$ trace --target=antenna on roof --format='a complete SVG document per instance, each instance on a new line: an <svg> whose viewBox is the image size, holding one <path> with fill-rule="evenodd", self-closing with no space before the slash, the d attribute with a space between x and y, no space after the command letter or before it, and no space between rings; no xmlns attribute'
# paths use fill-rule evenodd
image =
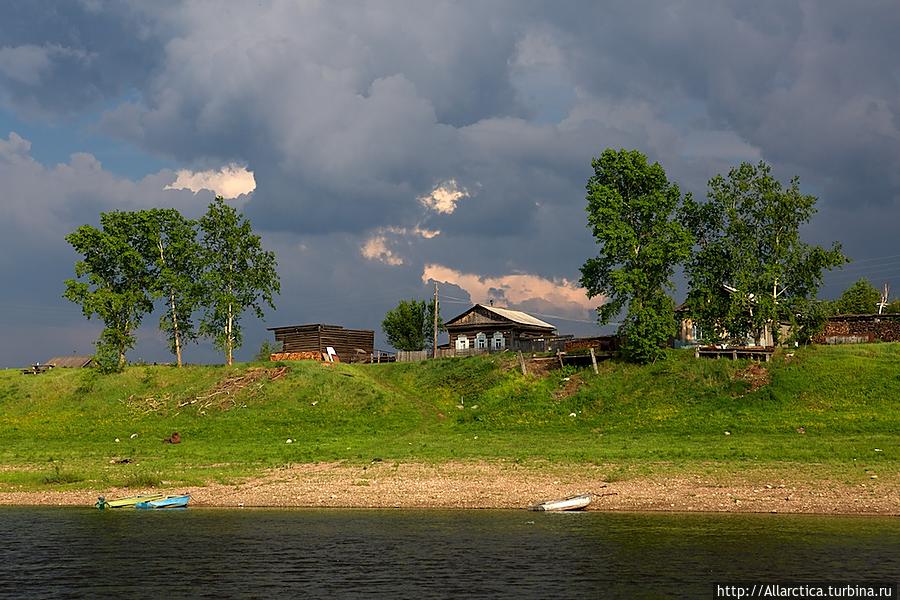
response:
<svg viewBox="0 0 900 600"><path fill-rule="evenodd" d="M883 313L883 309L887 306L888 302L889 292L889 283L884 283L880 301L878 304L878 313L879 315Z"/></svg>

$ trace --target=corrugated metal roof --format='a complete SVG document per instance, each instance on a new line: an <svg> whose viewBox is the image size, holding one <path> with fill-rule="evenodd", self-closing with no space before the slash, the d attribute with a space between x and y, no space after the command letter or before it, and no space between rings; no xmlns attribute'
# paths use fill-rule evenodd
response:
<svg viewBox="0 0 900 600"><path fill-rule="evenodd" d="M83 356L69 355L71 356L54 357L46 361L44 364L51 365L61 368L81 368L87 366L92 361L93 357L91 356Z"/></svg>
<svg viewBox="0 0 900 600"><path fill-rule="evenodd" d="M478 304L483 308L500 316L507 319L521 324L552 329L557 329L554 325L545 322L524 312L508 309L482 305Z"/></svg>

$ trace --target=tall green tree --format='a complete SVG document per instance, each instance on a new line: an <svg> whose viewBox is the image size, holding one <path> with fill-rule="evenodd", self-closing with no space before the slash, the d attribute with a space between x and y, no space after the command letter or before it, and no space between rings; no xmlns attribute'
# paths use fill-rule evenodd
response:
<svg viewBox="0 0 900 600"><path fill-rule="evenodd" d="M682 195L677 185L667 179L664 169L657 163L649 164L646 157L637 151L607 149L591 162L595 173L587 182L588 224L599 247L598 256L587 260L581 268L581 283L586 289L589 297L603 296L606 302L597 309L599 324L605 324L624 311L625 315L618 331L623 338L622 353L628 360L642 363L651 362L664 357L664 345L675 333L674 305L666 291L672 287L671 280L675 266L687 257L692 243L690 233L675 217L682 204Z"/></svg>
<svg viewBox="0 0 900 600"><path fill-rule="evenodd" d="M260 237L253 233L250 222L232 207L226 204L221 196L217 196L205 215L199 221L204 272L201 278L203 289L203 314L200 324L200 333L212 337L215 345L225 354L227 365L233 364L233 352L242 345L241 315L251 308L259 318L263 318L262 302L274 309L273 296L280 292L280 280L276 269L277 263L273 252L263 250Z"/></svg>
<svg viewBox="0 0 900 600"><path fill-rule="evenodd" d="M860 278L843 292L840 298L832 304L832 310L837 314L870 314L878 312L878 305L881 299L881 292L877 289L865 278Z"/></svg>
<svg viewBox="0 0 900 600"><path fill-rule="evenodd" d="M433 345L434 313L434 303L411 299L409 300L401 300L396 307L387 312L382 323L382 329L388 341L395 349L405 351L420 351ZM438 331L445 331L443 322L438 314Z"/></svg>
<svg viewBox="0 0 900 600"><path fill-rule="evenodd" d="M140 234L133 212L110 212L100 214L100 229L84 224L65 238L83 258L75 264L75 278L66 280L64 297L80 305L85 316L89 319L96 315L104 322L104 328L97 341L97 356L101 371L123 370L126 361L125 354L135 343L134 331L138 328L144 316L153 311L153 302L149 292L151 276L144 258L138 249Z"/></svg>
<svg viewBox="0 0 900 600"><path fill-rule="evenodd" d="M134 219L140 234L138 238L139 245L138 249L144 257L151 276L149 280L149 293L156 299L163 299L166 309L160 320L160 328L166 334L171 352L176 356L177 365L181 367L183 363L183 349L186 341L196 340L197 331L192 318L203 292L200 284L201 264L201 250L196 238L195 222L185 218L176 209L151 209L135 212Z"/></svg>
<svg viewBox="0 0 900 600"><path fill-rule="evenodd" d="M799 179L794 177L786 188L774 177L768 164L761 162L755 166L747 162L730 170L727 178L719 175L710 180L707 200L704 204L688 198L683 214L684 222L696 239L696 249L685 266L690 288L688 303L693 318L714 342L729 337L751 336L759 340L766 329L781 320L793 318L792 308L804 305L803 301L814 299L822 280L823 272L846 262L838 242L828 249L802 242L799 231L815 213L816 197L800 193Z"/></svg>

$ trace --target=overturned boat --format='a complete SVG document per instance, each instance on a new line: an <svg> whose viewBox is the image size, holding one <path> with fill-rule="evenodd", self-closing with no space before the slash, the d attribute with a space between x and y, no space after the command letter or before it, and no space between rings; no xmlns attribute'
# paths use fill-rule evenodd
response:
<svg viewBox="0 0 900 600"><path fill-rule="evenodd" d="M572 496L564 499L544 502L529 507L530 510L537 511L569 511L582 510L588 506L593 499L593 495L589 493Z"/></svg>

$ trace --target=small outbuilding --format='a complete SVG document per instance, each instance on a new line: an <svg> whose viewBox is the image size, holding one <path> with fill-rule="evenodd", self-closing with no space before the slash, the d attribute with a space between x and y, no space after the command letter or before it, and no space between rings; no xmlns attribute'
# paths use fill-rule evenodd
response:
<svg viewBox="0 0 900 600"><path fill-rule="evenodd" d="M364 330L346 329L340 326L323 324L307 324L282 327L269 328L274 334L276 342L281 344L281 352L272 356L280 359L309 358L326 355L330 346L335 352L341 362L369 362L374 352L374 330Z"/></svg>
<svg viewBox="0 0 900 600"><path fill-rule="evenodd" d="M449 347L451 351L462 352L469 350L491 352L507 350L519 350L531 352L540 352L549 350L549 341L557 339L557 331L553 325L521 311L478 304L444 324L450 336Z"/></svg>
<svg viewBox="0 0 900 600"><path fill-rule="evenodd" d="M56 368L86 368L94 366L93 356L84 356L70 355L50 358L43 364L52 366Z"/></svg>

